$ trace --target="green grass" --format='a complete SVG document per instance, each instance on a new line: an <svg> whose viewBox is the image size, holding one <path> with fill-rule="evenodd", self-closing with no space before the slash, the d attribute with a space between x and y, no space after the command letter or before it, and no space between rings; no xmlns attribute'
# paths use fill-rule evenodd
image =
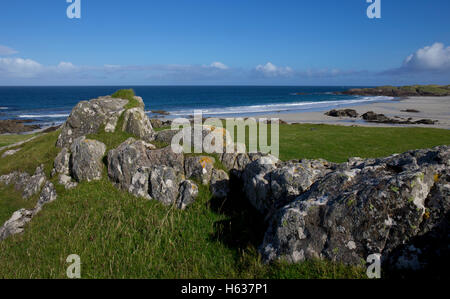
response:
<svg viewBox="0 0 450 299"><path fill-rule="evenodd" d="M37 134L22 134L20 135L0 135L0 148L4 146L10 145L19 142L29 139L36 135Z"/></svg>
<svg viewBox="0 0 450 299"><path fill-rule="evenodd" d="M163 127L157 128L153 128L155 132L164 131L162 130L167 130L171 129L171 126L165 126Z"/></svg>
<svg viewBox="0 0 450 299"><path fill-rule="evenodd" d="M86 135L87 140L88 139L92 139L97 140L105 144L106 146L106 153L110 150L116 148L122 143L131 137L135 138L137 137L132 134L128 133L118 129L119 127L120 129L119 123L116 128L116 132L112 133L105 132L103 128L100 128L98 133Z"/></svg>
<svg viewBox="0 0 450 299"><path fill-rule="evenodd" d="M322 125L311 125L296 124L292 125L280 125L280 159L284 160L299 159L306 158L311 159L322 158L332 162L344 162L350 157L373 158L386 156L395 153L401 153L412 149L427 148L439 145L450 145L450 130L440 129L418 128L393 128L353 127Z"/></svg>
<svg viewBox="0 0 450 299"><path fill-rule="evenodd" d="M212 200L207 186L201 186L199 199L184 212L157 202L134 197L116 188L104 177L101 181L79 184L78 188L68 191L57 185L58 199L48 205L28 224L24 233L11 237L0 243L0 278L64 278L67 265L65 260L69 254L78 254L82 259L82 278L364 278L364 269L323 261L311 261L293 265L281 263L266 265L261 262L257 249L262 237L262 220L249 207L247 202L238 197L228 202L219 202ZM425 148L443 144L450 144L450 135L448 130L414 128L370 128L315 125L280 125L281 159L323 158L336 162L341 162L352 156L369 157L378 157L417 148ZM52 132L44 135L24 146L22 151L11 157L0 159L0 175L17 169L33 172L38 164L44 163L48 172L58 150L54 146L59 132ZM2 186L0 190L0 220L2 221L19 208L29 208L33 201L24 202L12 188ZM111 135L100 133L94 136L112 148L128 137L120 133Z"/></svg>
<svg viewBox="0 0 450 299"><path fill-rule="evenodd" d="M23 171L33 174L37 166L44 163L46 174L48 177L53 167L53 163L54 159L60 150L55 146L57 138L61 130L57 130L57 131L45 134L35 139L20 146L21 150L15 154L4 158L0 158L0 174L6 174L16 170Z"/></svg>
<svg viewBox="0 0 450 299"><path fill-rule="evenodd" d="M112 93L111 97L115 98L119 98L126 99L129 101L127 105L126 104L125 109L129 109L133 108L138 107L141 105L134 97L135 97L135 93L133 89L124 89L116 91L113 95Z"/></svg>
<svg viewBox="0 0 450 299"><path fill-rule="evenodd" d="M422 94L439 95L445 95L449 94L449 90L444 87L436 85L424 85L422 86L414 86L416 87L418 92Z"/></svg>
<svg viewBox="0 0 450 299"><path fill-rule="evenodd" d="M0 226L11 217L14 212L22 208L29 209L33 209L37 201L38 196L34 196L29 199L23 199L20 193L15 190L14 186L4 186L0 183Z"/></svg>

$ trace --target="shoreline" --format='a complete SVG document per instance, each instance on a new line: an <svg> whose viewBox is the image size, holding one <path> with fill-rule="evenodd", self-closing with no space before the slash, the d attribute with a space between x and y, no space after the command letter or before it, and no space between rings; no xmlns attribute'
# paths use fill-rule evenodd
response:
<svg viewBox="0 0 450 299"><path fill-rule="evenodd" d="M270 118L277 118L289 124L299 123L304 124L322 124L348 126L375 127L412 127L437 128L450 130L450 96L415 96L411 97L401 97L386 101L386 100L354 104L344 104L335 106L332 108L328 107L318 108L313 111L301 111L291 112L287 111L260 113L256 115L249 114L239 117ZM345 117L333 117L324 114L333 109L354 109L360 116L369 111L384 115L390 118L399 118L416 120L425 119L437 120L439 122L433 125L421 124L401 124L379 123L368 122L359 117L355 118ZM40 128L18 133L2 133L1 135L13 135L17 134L24 135L39 133L59 127L59 125L55 126L41 126ZM151 117L162 120L172 120L169 114L162 117ZM406 110L415 110L419 112L406 112Z"/></svg>
<svg viewBox="0 0 450 299"><path fill-rule="evenodd" d="M401 117L406 119L411 118L414 120L427 119L437 120L439 122L433 125L415 124L399 124L373 123L367 122L361 118L337 117L328 116L324 114L327 110L311 112L279 113L270 113L258 116L258 118L277 118L291 124L296 123L322 124L351 126L380 127L416 127L433 128L450 129L450 96L437 97L435 96L421 96L419 97L407 97L394 99L388 102L376 102L357 105L344 105L333 109L354 109L361 115L369 111L372 111L378 114L383 114L391 118ZM409 109L413 109L420 112L405 112Z"/></svg>

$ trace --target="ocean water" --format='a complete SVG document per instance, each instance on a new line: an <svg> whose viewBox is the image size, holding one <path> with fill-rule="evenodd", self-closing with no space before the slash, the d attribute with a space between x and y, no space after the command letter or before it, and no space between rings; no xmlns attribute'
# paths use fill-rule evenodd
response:
<svg viewBox="0 0 450 299"><path fill-rule="evenodd" d="M151 110L164 110L170 113L169 118L180 117L192 115L194 109L201 109L205 117L218 116L216 117L253 116L277 112L286 113L308 111L325 111L331 109L377 101L388 101L392 99L387 97L366 97L339 95L333 93L346 90L352 87L305 87L285 86L279 87L229 86L91 86L89 87L0 87L0 119L30 119L43 125L59 124L65 121L74 106L81 100L87 100L112 93L121 88L133 88L137 95L141 96L144 100L148 114L153 117Z"/></svg>

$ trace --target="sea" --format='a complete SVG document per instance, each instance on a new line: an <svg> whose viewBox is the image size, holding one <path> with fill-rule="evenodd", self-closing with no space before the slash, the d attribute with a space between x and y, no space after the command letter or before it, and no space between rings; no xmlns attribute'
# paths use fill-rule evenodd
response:
<svg viewBox="0 0 450 299"><path fill-rule="evenodd" d="M146 106L146 112L151 117L162 116L152 113L152 111L163 110L169 113L166 118L188 117L193 114L193 110L202 110L203 117L232 117L265 115L273 113L292 113L314 111L325 111L335 108L340 108L373 102L390 101L394 98L386 97L371 97L340 95L334 93L350 89L354 86L213 86L112 86L24 87L0 87L0 119L10 119L29 120L44 127L63 123L70 114L72 109L79 101L87 100L114 93L117 89L130 88L134 89L136 94L142 97Z"/></svg>

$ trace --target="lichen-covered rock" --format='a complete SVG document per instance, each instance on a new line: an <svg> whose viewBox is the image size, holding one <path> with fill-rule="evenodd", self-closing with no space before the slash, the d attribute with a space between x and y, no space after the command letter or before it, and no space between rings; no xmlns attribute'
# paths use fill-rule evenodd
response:
<svg viewBox="0 0 450 299"><path fill-rule="evenodd" d="M184 155L181 153L174 153L170 145L161 149L149 150L147 152L147 156L150 162L150 166L165 166L173 168L178 172L183 173L184 165Z"/></svg>
<svg viewBox="0 0 450 299"><path fill-rule="evenodd" d="M13 213L12 217L3 224L0 228L0 241L1 241L12 235L18 234L23 232L26 224L30 222L34 216L40 212L45 204L49 203L57 199L57 194L53 184L51 182L47 181L42 189L41 193L35 208L31 210L21 209Z"/></svg>
<svg viewBox="0 0 450 299"><path fill-rule="evenodd" d="M9 185L12 184L19 174L20 173L16 171L9 174L1 175L0 178L0 183L5 185Z"/></svg>
<svg viewBox="0 0 450 299"><path fill-rule="evenodd" d="M316 181L331 171L332 164L324 160L303 160L299 163L293 162L288 162L281 165L270 174L270 187L273 200L273 208L276 209L290 202L305 191Z"/></svg>
<svg viewBox="0 0 450 299"><path fill-rule="evenodd" d="M120 116L125 110L125 105L128 104L128 100L124 99L113 98L108 96L109 97L102 97L88 101L81 101L75 106L67 120L62 127L60 134L57 141L57 146L61 148L65 147L69 148L75 139L84 136L97 133L101 127L105 127L106 132L111 132L115 130L115 127Z"/></svg>
<svg viewBox="0 0 450 299"><path fill-rule="evenodd" d="M177 208L183 210L185 209L194 202L198 195L199 190L197 185L193 182L189 180L184 180L180 185L179 190L179 194L176 202Z"/></svg>
<svg viewBox="0 0 450 299"><path fill-rule="evenodd" d="M205 156L191 156L185 158L185 170L186 178L190 178L195 179L201 182L206 185L210 182L211 178L212 171L214 167L215 160L213 157Z"/></svg>
<svg viewBox="0 0 450 299"><path fill-rule="evenodd" d="M387 261L398 248L408 244L423 234L427 235L432 228L440 225L448 213L447 173L450 166L450 147L443 146L427 150L417 150L381 159L353 160L338 166L313 184L310 189L282 208L273 216L261 247L261 252L266 262L281 259L293 262L299 262L307 259L322 258L355 265L359 264L372 254L382 254L382 261Z"/></svg>
<svg viewBox="0 0 450 299"><path fill-rule="evenodd" d="M234 150L233 152L229 152L225 151L220 157L220 160L225 167L229 170L235 169L240 171L244 170L247 165L252 162L252 161L246 152L246 147L244 144L236 143L234 146Z"/></svg>
<svg viewBox="0 0 450 299"><path fill-rule="evenodd" d="M122 130L129 133L134 135L137 137L146 141L150 141L154 140L154 134L152 126L150 121L144 111L140 106L135 108L129 109L124 112L124 120Z"/></svg>
<svg viewBox="0 0 450 299"><path fill-rule="evenodd" d="M130 138L115 149L111 150L108 154L108 174L110 179L118 186L136 196L151 199L149 181L150 172L157 166L165 166L175 169L178 173L182 173L184 161L182 154L174 154L169 147L161 149L157 149L152 145L141 140L137 140Z"/></svg>
<svg viewBox="0 0 450 299"><path fill-rule="evenodd" d="M256 160L247 165L242 175L243 191L250 202L257 210L263 214L265 214L272 210L273 205L273 201L270 182L271 172L276 169L276 165L279 161L275 156L267 155Z"/></svg>
<svg viewBox="0 0 450 299"><path fill-rule="evenodd" d="M54 168L55 174L62 174L69 175L70 173L69 167L70 157L70 153L68 149L64 147L56 157L54 161Z"/></svg>
<svg viewBox="0 0 450 299"><path fill-rule="evenodd" d="M179 189L179 185L183 177L174 169L170 167L162 166L156 166L151 170L150 179L150 196L154 199L161 202L166 205L170 205L176 202L178 195Z"/></svg>
<svg viewBox="0 0 450 299"><path fill-rule="evenodd" d="M50 182L48 180L43 188L36 206L33 211L33 215L36 215L42 208L45 204L55 201L57 198L57 194L54 185Z"/></svg>
<svg viewBox="0 0 450 299"><path fill-rule="evenodd" d="M38 193L41 189L46 180L46 177L44 171L44 165L40 165L36 170L34 175L29 178L24 186L22 187L23 191L22 196L23 194L23 198L29 198L34 195Z"/></svg>
<svg viewBox="0 0 450 299"><path fill-rule="evenodd" d="M149 194L150 191L149 186L149 182L150 168L148 167L140 167L135 170L133 175L131 178L131 182L128 188L128 192L138 197L142 197L147 199L151 199L151 196Z"/></svg>
<svg viewBox="0 0 450 299"><path fill-rule="evenodd" d="M210 184L210 190L211 192L213 197L219 199L226 199L230 191L230 179L227 173L223 170L213 169L212 172Z"/></svg>
<svg viewBox="0 0 450 299"><path fill-rule="evenodd" d="M83 136L84 137L77 138L73 143L71 147L71 172L73 177L79 182L84 180L89 181L98 180L101 178L103 170L103 164L102 159L104 155L106 150L106 145L96 140L87 139Z"/></svg>
<svg viewBox="0 0 450 299"><path fill-rule="evenodd" d="M143 181L148 181L149 172L143 170L150 167L151 163L147 156L148 144L142 141L137 141L133 138L130 138L114 149L108 152L108 175L112 182L123 189L137 195L148 193L148 183ZM144 180L140 177L144 175Z"/></svg>
<svg viewBox="0 0 450 299"><path fill-rule="evenodd" d="M173 137L180 131L178 130L173 130L169 129L167 130L163 130L155 133L155 140L159 142L168 143L166 144L171 144Z"/></svg>
<svg viewBox="0 0 450 299"><path fill-rule="evenodd" d="M0 183L7 185L11 185L14 184L15 190L21 192L24 199L27 199L38 193L41 189L42 185L46 182L46 177L44 171L44 167L45 166L41 165L37 167L35 172L33 176L31 176L27 173L23 172L18 172L16 171L9 174L0 176Z"/></svg>
<svg viewBox="0 0 450 299"><path fill-rule="evenodd" d="M446 277L448 269L448 258L450 255L450 248L448 245L450 221L450 169L447 168L442 174L435 176L436 183L434 185L425 201L425 206L426 210L419 228L417 235L410 239L400 246L394 249L392 253L385 258L386 269L391 272L409 270L432 270L426 272L438 277Z"/></svg>
<svg viewBox="0 0 450 299"><path fill-rule="evenodd" d="M12 235L18 234L23 232L24 230L25 225L30 222L33 216L33 212L25 209L21 209L17 211L16 211L8 221L7 220L1 228L0 226L0 241L1 241Z"/></svg>

